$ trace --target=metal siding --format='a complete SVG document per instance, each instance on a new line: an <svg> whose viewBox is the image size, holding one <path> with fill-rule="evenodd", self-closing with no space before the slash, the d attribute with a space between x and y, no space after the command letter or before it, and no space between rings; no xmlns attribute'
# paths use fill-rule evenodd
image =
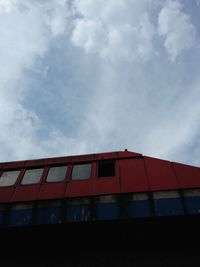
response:
<svg viewBox="0 0 200 267"><path fill-rule="evenodd" d="M39 167L43 166L42 167L46 165L48 161L48 159L36 159L34 160L28 160L25 165L24 167L27 168Z"/></svg>
<svg viewBox="0 0 200 267"><path fill-rule="evenodd" d="M71 158L71 163L89 163L93 161L94 159L94 155L92 154L88 155L73 156Z"/></svg>
<svg viewBox="0 0 200 267"><path fill-rule="evenodd" d="M9 202L29 201L36 200L37 198L37 197L40 187L39 183L34 185L20 185L17 187L15 189Z"/></svg>
<svg viewBox="0 0 200 267"><path fill-rule="evenodd" d="M142 157L142 154L129 151L122 151L118 152L119 159L122 158L129 158Z"/></svg>
<svg viewBox="0 0 200 267"><path fill-rule="evenodd" d="M3 170L21 170L25 165L27 161L18 161L14 162L10 162L2 163L1 168Z"/></svg>
<svg viewBox="0 0 200 267"><path fill-rule="evenodd" d="M119 177L115 177L117 176L113 177L104 177L99 178L97 177L94 182L94 195L104 194L119 193L120 191L120 184Z"/></svg>
<svg viewBox="0 0 200 267"><path fill-rule="evenodd" d="M58 158L51 158L47 159L47 164L50 165L54 165L52 166L59 165L66 165L71 162L71 157L60 157Z"/></svg>
<svg viewBox="0 0 200 267"><path fill-rule="evenodd" d="M185 189L186 188L195 188L200 187L200 168L186 165L178 163L173 163L174 168L178 179L180 184L181 188Z"/></svg>
<svg viewBox="0 0 200 267"><path fill-rule="evenodd" d="M55 199L62 198L64 197L64 193L66 188L66 182L54 182L50 183L46 183L42 185L41 184L40 190L37 197L38 200L49 199Z"/></svg>
<svg viewBox="0 0 200 267"><path fill-rule="evenodd" d="M117 159L118 157L118 152L112 152L110 153L105 153L95 154L95 160L98 160L96 161L101 160L106 160Z"/></svg>
<svg viewBox="0 0 200 267"><path fill-rule="evenodd" d="M14 186L10 187L4 187L0 188L0 203L8 203L12 194L14 190Z"/></svg>
<svg viewBox="0 0 200 267"><path fill-rule="evenodd" d="M92 195L92 178L91 178L87 180L72 181L71 179L67 184L67 189L66 187L65 197L75 197L84 196L88 196Z"/></svg>
<svg viewBox="0 0 200 267"><path fill-rule="evenodd" d="M122 193L129 192L133 192L148 191L148 185L144 166L144 162L142 158L138 158L134 159L129 159L119 160L120 171L121 183L121 191Z"/></svg>
<svg viewBox="0 0 200 267"><path fill-rule="evenodd" d="M151 190L162 190L175 189L179 189L180 186L173 170L171 162L163 160L153 158L149 157L144 157L145 161L145 165L147 170L147 176L149 181L149 185Z"/></svg>

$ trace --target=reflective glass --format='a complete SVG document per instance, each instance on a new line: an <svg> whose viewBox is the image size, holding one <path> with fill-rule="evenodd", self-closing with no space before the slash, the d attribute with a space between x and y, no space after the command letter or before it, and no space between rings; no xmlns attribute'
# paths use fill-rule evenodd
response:
<svg viewBox="0 0 200 267"><path fill-rule="evenodd" d="M21 184L31 184L38 183L40 180L43 172L43 168L39 168L41 169L32 169L26 170L26 172L25 173L22 181Z"/></svg>
<svg viewBox="0 0 200 267"><path fill-rule="evenodd" d="M74 180L80 180L89 179L91 175L91 164L82 164L78 165L74 165L73 168L72 175L71 179Z"/></svg>
<svg viewBox="0 0 200 267"><path fill-rule="evenodd" d="M0 178L0 187L7 186L9 186L14 185L17 179L20 172L20 170L15 170L17 171L7 171L3 172Z"/></svg>
<svg viewBox="0 0 200 267"><path fill-rule="evenodd" d="M67 166L61 166L57 167L51 167L49 170L46 181L49 182L56 182L63 181L65 179L67 170Z"/></svg>

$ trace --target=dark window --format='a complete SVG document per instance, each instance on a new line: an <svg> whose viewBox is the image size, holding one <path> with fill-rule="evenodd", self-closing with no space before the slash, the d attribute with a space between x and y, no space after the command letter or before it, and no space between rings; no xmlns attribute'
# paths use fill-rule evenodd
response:
<svg viewBox="0 0 200 267"><path fill-rule="evenodd" d="M0 179L0 187L7 186L9 186L14 185L19 175L20 171L18 170L14 171L4 171L1 176Z"/></svg>
<svg viewBox="0 0 200 267"><path fill-rule="evenodd" d="M80 164L78 165L74 165L73 167L71 179L74 180L80 180L89 179L91 175L91 164Z"/></svg>
<svg viewBox="0 0 200 267"><path fill-rule="evenodd" d="M115 176L115 162L113 161L101 161L103 162L98 162L98 177L102 177Z"/></svg>
<svg viewBox="0 0 200 267"><path fill-rule="evenodd" d="M32 169L26 170L26 171L22 180L21 184L31 184L38 183L40 180L43 172L43 168L39 168L41 169Z"/></svg>
<svg viewBox="0 0 200 267"><path fill-rule="evenodd" d="M67 166L61 166L57 167L51 167L49 170L46 180L48 182L56 182L63 181L65 179L67 170Z"/></svg>

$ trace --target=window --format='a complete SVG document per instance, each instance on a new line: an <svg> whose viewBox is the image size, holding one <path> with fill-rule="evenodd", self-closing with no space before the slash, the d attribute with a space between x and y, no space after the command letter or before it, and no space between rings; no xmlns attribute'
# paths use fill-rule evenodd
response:
<svg viewBox="0 0 200 267"><path fill-rule="evenodd" d="M57 182L65 180L66 175L67 171L67 166L61 166L57 167L51 167L49 170L46 181L49 182Z"/></svg>
<svg viewBox="0 0 200 267"><path fill-rule="evenodd" d="M71 179L74 180L80 180L89 179L91 175L91 164L80 164L78 165L74 165L73 167Z"/></svg>
<svg viewBox="0 0 200 267"><path fill-rule="evenodd" d="M39 182L41 178L43 172L43 168L39 168L41 169L32 169L26 170L26 171L24 175L23 179L21 183L22 185L29 184L34 184Z"/></svg>
<svg viewBox="0 0 200 267"><path fill-rule="evenodd" d="M7 186L9 186L14 185L17 179L20 172L20 170L15 170L17 171L4 171L0 177L0 187Z"/></svg>
<svg viewBox="0 0 200 267"><path fill-rule="evenodd" d="M100 161L102 162L98 162L98 177L102 177L115 176L115 162L113 161Z"/></svg>

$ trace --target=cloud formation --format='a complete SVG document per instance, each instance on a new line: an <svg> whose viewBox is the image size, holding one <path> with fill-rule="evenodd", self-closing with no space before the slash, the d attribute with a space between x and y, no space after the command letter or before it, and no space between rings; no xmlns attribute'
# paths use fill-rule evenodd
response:
<svg viewBox="0 0 200 267"><path fill-rule="evenodd" d="M182 11L182 4L178 1L168 0L165 5L162 9L159 14L158 21L158 31L159 35L164 37L165 41L164 40L164 45L168 52L172 61L174 61L178 55L186 49L191 47L194 43L196 34L196 30L194 26L190 20L190 16L186 14Z"/></svg>
<svg viewBox="0 0 200 267"><path fill-rule="evenodd" d="M113 61L118 60L125 60L131 61L139 58L145 61L150 57L153 49L152 46L152 39L155 32L155 28L149 17L148 11L149 1L146 0L138 2L133 0L129 1L104 1L76 0L74 3L74 8L79 16L76 20L74 30L71 38L74 45L81 47L88 53L93 53L98 54L101 58Z"/></svg>
<svg viewBox="0 0 200 267"><path fill-rule="evenodd" d="M53 0L46 1L42 0L29 1L0 0L0 126L2 130L0 134L1 160L10 160L107 151L127 148L134 151L154 156L189 162L194 161L190 156L193 150L197 158L198 152L196 147L200 127L198 120L200 114L199 101L199 85L200 53L198 45L199 38L197 29L200 25L195 25L195 9L199 7L193 3L188 10L183 1L169 1L133 0L129 1Z"/></svg>

